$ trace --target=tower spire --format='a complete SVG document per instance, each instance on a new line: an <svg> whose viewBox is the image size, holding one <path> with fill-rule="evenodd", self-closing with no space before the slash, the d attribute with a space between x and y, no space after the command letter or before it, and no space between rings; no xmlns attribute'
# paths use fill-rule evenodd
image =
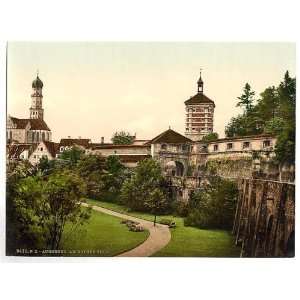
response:
<svg viewBox="0 0 300 300"><path fill-rule="evenodd" d="M202 68L200 68L200 76L197 82L198 88L198 93L203 93L203 86L204 84L201 76L202 74Z"/></svg>

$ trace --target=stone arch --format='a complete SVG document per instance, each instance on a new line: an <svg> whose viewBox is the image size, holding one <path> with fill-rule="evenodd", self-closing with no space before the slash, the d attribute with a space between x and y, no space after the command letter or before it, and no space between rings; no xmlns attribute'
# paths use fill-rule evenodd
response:
<svg viewBox="0 0 300 300"><path fill-rule="evenodd" d="M176 167L176 176L178 176L182 177L184 174L184 165L183 163L179 161L175 161Z"/></svg>
<svg viewBox="0 0 300 300"><path fill-rule="evenodd" d="M295 255L295 231L293 230L290 234L287 241L286 246L286 255L289 257L294 257Z"/></svg>
<svg viewBox="0 0 300 300"><path fill-rule="evenodd" d="M182 177L184 174L185 169L184 168L184 164L182 162L178 161L176 161L172 160L166 163L166 171L168 175Z"/></svg>

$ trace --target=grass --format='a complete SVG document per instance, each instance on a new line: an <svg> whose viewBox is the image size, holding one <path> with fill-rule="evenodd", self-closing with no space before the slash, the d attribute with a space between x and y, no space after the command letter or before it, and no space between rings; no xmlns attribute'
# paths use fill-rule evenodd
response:
<svg viewBox="0 0 300 300"><path fill-rule="evenodd" d="M170 243L164 248L155 254L154 256L165 257L239 257L240 252L240 248L234 245L233 237L229 231L221 230L202 230L198 228L184 226L183 218L170 215L158 216L157 220L159 223L161 219L173 219L176 223L176 228L170 230L172 237ZM88 203L92 205L96 205L122 213L130 215L147 220L153 221L154 216L148 213L144 213L131 211L123 205L101 201L93 200L87 200Z"/></svg>
<svg viewBox="0 0 300 300"><path fill-rule="evenodd" d="M121 219L116 217L101 213L101 212L92 211L91 217L87 223L74 230L75 233L67 234L71 231L71 226L67 225L63 236L62 245L62 249L67 250L68 256L114 256L121 253L136 247L148 238L149 233L148 231L140 232L135 232L129 231L125 224L120 224Z"/></svg>

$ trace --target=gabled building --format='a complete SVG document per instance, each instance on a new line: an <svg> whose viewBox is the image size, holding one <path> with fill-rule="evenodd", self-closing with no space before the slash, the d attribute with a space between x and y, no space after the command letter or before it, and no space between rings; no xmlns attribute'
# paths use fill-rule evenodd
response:
<svg viewBox="0 0 300 300"><path fill-rule="evenodd" d="M44 157L47 157L49 161L55 158L56 158L59 148L59 144L54 142L45 141L39 142L41 143L36 144L28 159L31 164L34 165L38 163L39 163L40 159Z"/></svg>

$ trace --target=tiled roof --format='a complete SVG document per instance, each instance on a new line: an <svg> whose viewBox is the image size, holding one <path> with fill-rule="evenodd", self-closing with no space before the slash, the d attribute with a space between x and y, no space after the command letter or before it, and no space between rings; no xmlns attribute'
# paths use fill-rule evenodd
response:
<svg viewBox="0 0 300 300"><path fill-rule="evenodd" d="M103 144L99 143L101 144L91 144L90 148L93 149L108 149L125 148L148 148L149 145L143 144L142 145L138 144L137 145L131 144Z"/></svg>
<svg viewBox="0 0 300 300"><path fill-rule="evenodd" d="M59 146L72 146L76 145L86 147L86 148L88 147L90 143L90 139L75 139L67 138L65 139L61 139L59 144L61 145Z"/></svg>
<svg viewBox="0 0 300 300"><path fill-rule="evenodd" d="M269 134L259 134L257 135L239 136L229 137L223 138L213 141L206 142L210 144L221 142L240 140L249 139L253 139L270 138L275 138L275 135Z"/></svg>
<svg viewBox="0 0 300 300"><path fill-rule="evenodd" d="M36 144L10 144L7 148L7 150L8 158L13 159L19 159L19 158L21 154L24 150L29 150L31 153L36 146Z"/></svg>
<svg viewBox="0 0 300 300"><path fill-rule="evenodd" d="M58 153L59 147L59 143L52 142L48 141L43 141L43 142L54 159L56 157L56 153Z"/></svg>
<svg viewBox="0 0 300 300"><path fill-rule="evenodd" d="M189 99L184 102L186 105L193 104L209 103L214 105L215 107L214 101L213 101L206 96L205 94L201 93L197 93L197 94L193 96Z"/></svg>
<svg viewBox="0 0 300 300"><path fill-rule="evenodd" d="M17 129L25 129L28 123L30 123L30 129L33 130L43 130L50 131L50 130L45 121L41 119L21 119L13 117L10 117L14 124L15 123L17 127Z"/></svg>
<svg viewBox="0 0 300 300"><path fill-rule="evenodd" d="M155 144L153 143L158 143L177 144L188 143L192 142L191 140L180 134L176 132L171 129L168 129L145 144L146 145Z"/></svg>

